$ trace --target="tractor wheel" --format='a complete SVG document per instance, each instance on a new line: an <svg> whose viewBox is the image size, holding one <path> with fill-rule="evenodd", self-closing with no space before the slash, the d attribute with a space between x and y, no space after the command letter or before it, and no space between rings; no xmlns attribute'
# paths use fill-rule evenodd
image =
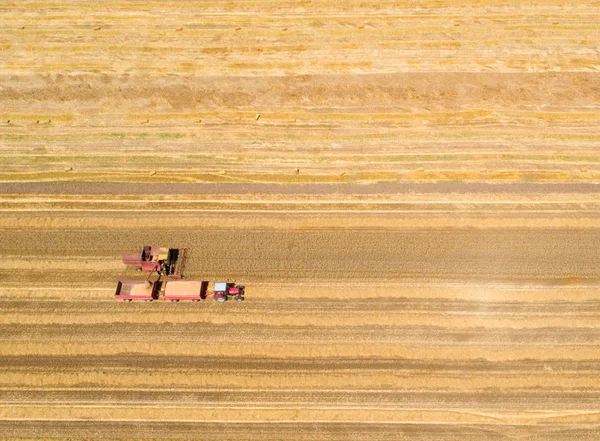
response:
<svg viewBox="0 0 600 441"><path fill-rule="evenodd" d="M237 302L241 302L245 300L244 299L242 296L238 295L234 298Z"/></svg>
<svg viewBox="0 0 600 441"><path fill-rule="evenodd" d="M128 302L132 302L133 299L127 299Z"/></svg>
<svg viewBox="0 0 600 441"><path fill-rule="evenodd" d="M225 297L219 297L214 299L218 302L224 302L228 299Z"/></svg>

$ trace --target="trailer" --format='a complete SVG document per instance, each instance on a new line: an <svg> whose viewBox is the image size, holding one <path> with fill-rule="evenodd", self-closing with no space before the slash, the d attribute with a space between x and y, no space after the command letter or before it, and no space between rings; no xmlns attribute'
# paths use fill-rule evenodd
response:
<svg viewBox="0 0 600 441"><path fill-rule="evenodd" d="M150 301L158 299L160 286L159 287L159 282L125 280L123 281L118 281L114 299L127 301L131 302L133 300L141 300Z"/></svg>
<svg viewBox="0 0 600 441"><path fill-rule="evenodd" d="M207 281L167 281L165 284L164 292L163 296L164 300L169 300L173 302L177 302L181 300L185 300L198 301L206 299L209 282Z"/></svg>
<svg viewBox="0 0 600 441"><path fill-rule="evenodd" d="M227 282L215 282L214 287L213 297L216 301L221 302L227 301L229 297L233 297L236 301L240 302L244 300L245 287L241 285L235 285L235 283Z"/></svg>
<svg viewBox="0 0 600 441"><path fill-rule="evenodd" d="M144 246L141 252L126 253L122 255L122 262L126 265L132 266L138 271L148 272L147 281L154 272L170 278L177 279L181 279L183 276L185 261L188 252L188 248L173 248L154 246Z"/></svg>
<svg viewBox="0 0 600 441"><path fill-rule="evenodd" d="M150 301L157 300L162 296L162 299L166 301L178 302L181 300L196 301L205 300L210 293L217 302L226 302L230 297L239 302L244 301L245 290L244 286L229 282L216 282L212 293L208 292L209 281L182 281L182 280L162 282L159 280L153 282L147 281L141 281L126 280L122 281L118 281L114 299L127 301L140 300Z"/></svg>

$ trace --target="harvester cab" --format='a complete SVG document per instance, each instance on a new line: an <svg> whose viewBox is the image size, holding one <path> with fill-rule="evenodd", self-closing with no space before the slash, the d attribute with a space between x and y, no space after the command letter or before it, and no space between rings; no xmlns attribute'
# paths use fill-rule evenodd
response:
<svg viewBox="0 0 600 441"><path fill-rule="evenodd" d="M148 279L152 273L156 272L161 275L176 279L182 279L185 261L188 248L172 248L152 246L144 246L141 252L137 253L126 253L122 255L122 260L125 265L131 265L138 271L149 272Z"/></svg>
<svg viewBox="0 0 600 441"><path fill-rule="evenodd" d="M235 283L227 282L215 282L214 287L214 292L213 297L216 301L221 302L227 301L229 297L233 297L236 301L240 302L244 300L244 293L245 287L241 285L235 285Z"/></svg>

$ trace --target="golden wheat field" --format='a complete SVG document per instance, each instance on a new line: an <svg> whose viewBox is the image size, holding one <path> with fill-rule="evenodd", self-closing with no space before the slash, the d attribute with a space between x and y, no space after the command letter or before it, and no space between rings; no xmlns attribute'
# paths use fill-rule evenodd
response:
<svg viewBox="0 0 600 441"><path fill-rule="evenodd" d="M490 441L494 440L597 441L600 436L600 2L563 0L419 1L281 0L131 1L26 0L0 2L0 440L352 440ZM191 248L184 275L190 280L234 280L246 286L246 302L118 302L113 299L117 280L145 278L121 263L121 253L139 250L144 244Z"/></svg>

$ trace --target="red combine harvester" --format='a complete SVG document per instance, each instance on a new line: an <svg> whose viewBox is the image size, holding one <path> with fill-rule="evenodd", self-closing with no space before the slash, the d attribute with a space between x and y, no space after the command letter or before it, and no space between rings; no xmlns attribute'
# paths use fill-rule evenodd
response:
<svg viewBox="0 0 600 441"><path fill-rule="evenodd" d="M206 299L209 282L207 281L167 281L165 287L163 296L164 300L170 300L173 302L177 302L181 300L187 300L198 301Z"/></svg>
<svg viewBox="0 0 600 441"><path fill-rule="evenodd" d="M137 281L126 280L128 281L118 281L115 297L117 299L131 302L133 300L140 300L151 301L159 298L159 282Z"/></svg>
<svg viewBox="0 0 600 441"><path fill-rule="evenodd" d="M144 246L140 253L126 253L122 255L122 260L125 265L132 265L137 271L149 272L147 281L155 271L160 275L180 280L183 276L183 271L188 248L171 248L152 246Z"/></svg>
<svg viewBox="0 0 600 441"><path fill-rule="evenodd" d="M225 282L215 282L214 289L213 297L216 301L223 302L227 301L229 297L234 297L235 300L240 302L244 300L244 293L245 287L240 285L235 285L235 283Z"/></svg>

